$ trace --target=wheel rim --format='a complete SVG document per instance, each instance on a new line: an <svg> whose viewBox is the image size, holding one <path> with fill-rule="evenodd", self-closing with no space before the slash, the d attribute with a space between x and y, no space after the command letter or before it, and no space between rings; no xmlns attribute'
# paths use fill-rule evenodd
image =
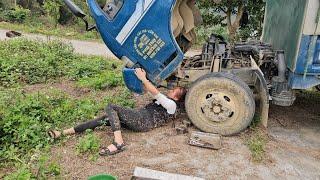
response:
<svg viewBox="0 0 320 180"><path fill-rule="evenodd" d="M233 75L221 73L222 74L212 74L204 76L196 81L189 90L186 99L186 110L189 117L192 122L196 127L205 132L216 133L223 135L232 135L240 132L245 129L249 125L253 118L255 110L255 102L250 88L240 79Z"/></svg>
<svg viewBox="0 0 320 180"><path fill-rule="evenodd" d="M236 97L230 93L226 92L222 92L222 91L217 89L214 89L210 90L205 90L200 94L201 99L198 104L198 112L206 119L213 123L221 123L229 121L232 121L232 119L237 117L238 113L237 110L239 110L240 106L240 104Z"/></svg>

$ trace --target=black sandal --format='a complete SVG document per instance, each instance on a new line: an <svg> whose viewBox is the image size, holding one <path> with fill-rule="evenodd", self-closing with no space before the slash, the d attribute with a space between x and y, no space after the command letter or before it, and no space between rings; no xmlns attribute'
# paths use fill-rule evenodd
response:
<svg viewBox="0 0 320 180"><path fill-rule="evenodd" d="M61 133L60 131L60 136L57 136L56 132L53 130L49 130L47 133L49 137L53 139L53 140L57 140L57 139L62 137L63 135L62 131Z"/></svg>
<svg viewBox="0 0 320 180"><path fill-rule="evenodd" d="M118 149L116 150L111 152L107 147L102 147L101 151L99 153L100 156L111 156L119 153L124 151L125 150L125 146L127 146L123 143L124 144L118 144L115 142L111 143Z"/></svg>

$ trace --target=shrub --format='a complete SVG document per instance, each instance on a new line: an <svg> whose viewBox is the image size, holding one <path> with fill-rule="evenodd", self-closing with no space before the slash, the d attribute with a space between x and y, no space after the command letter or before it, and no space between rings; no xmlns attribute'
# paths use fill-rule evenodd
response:
<svg viewBox="0 0 320 180"><path fill-rule="evenodd" d="M45 1L43 8L44 8L48 16L48 17L52 18L56 25L57 25L60 18L60 11L61 1L55 0L51 0L49 1Z"/></svg>
<svg viewBox="0 0 320 180"><path fill-rule="evenodd" d="M29 9L25 9L19 6L17 6L13 9L9 10L4 10L2 13L2 18L6 21L12 22L16 22L23 23L30 14L30 10Z"/></svg>

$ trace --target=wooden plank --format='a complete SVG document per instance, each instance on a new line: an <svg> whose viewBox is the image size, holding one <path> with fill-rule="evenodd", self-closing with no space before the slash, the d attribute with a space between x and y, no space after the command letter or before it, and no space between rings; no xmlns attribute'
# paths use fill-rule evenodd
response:
<svg viewBox="0 0 320 180"><path fill-rule="evenodd" d="M138 167L136 167L134 171L134 175L132 178L132 180L205 180L201 178L188 176L184 175L169 173L154 170Z"/></svg>

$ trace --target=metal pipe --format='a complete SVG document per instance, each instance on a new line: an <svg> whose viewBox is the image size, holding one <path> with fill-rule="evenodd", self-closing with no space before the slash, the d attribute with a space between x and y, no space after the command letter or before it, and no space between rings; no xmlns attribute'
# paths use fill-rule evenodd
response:
<svg viewBox="0 0 320 180"><path fill-rule="evenodd" d="M278 51L276 52L277 54L277 60L278 74L279 80L282 82L284 82L286 79L285 75L287 67L286 64L284 53L284 51Z"/></svg>

